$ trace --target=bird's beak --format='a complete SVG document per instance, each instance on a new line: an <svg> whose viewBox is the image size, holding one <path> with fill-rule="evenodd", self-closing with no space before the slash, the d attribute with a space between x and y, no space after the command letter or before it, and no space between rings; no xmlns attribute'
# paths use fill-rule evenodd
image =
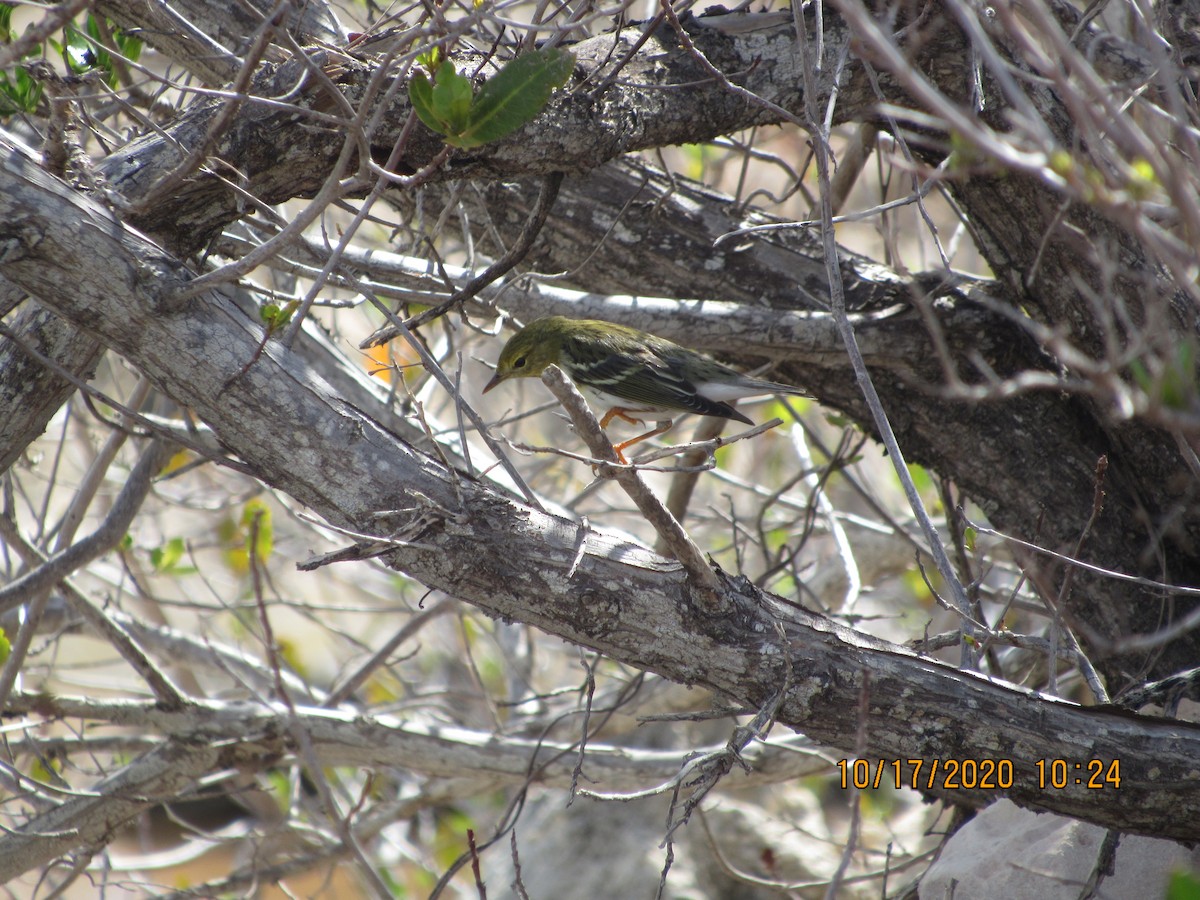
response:
<svg viewBox="0 0 1200 900"><path fill-rule="evenodd" d="M498 372L497 372L483 389L482 393L485 394L498 385L503 380Z"/></svg>

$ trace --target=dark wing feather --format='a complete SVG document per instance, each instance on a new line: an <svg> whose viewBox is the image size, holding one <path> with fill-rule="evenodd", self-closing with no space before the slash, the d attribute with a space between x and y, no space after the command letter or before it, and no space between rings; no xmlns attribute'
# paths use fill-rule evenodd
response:
<svg viewBox="0 0 1200 900"><path fill-rule="evenodd" d="M680 360L667 353L655 353L652 347L633 345L613 346L614 342L593 339L588 336L580 339L572 337L570 351L563 356L572 360L570 376L576 381L637 404L642 404L730 419L753 425L751 420L727 403L706 398L697 393L696 385L685 376Z"/></svg>

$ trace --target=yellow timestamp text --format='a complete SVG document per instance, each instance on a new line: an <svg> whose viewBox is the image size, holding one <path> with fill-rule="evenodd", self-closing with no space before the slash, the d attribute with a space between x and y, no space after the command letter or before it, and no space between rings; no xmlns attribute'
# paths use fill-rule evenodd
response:
<svg viewBox="0 0 1200 900"><path fill-rule="evenodd" d="M836 764L839 770L841 787L861 789L890 787L932 790L1008 790L1015 786L1020 768L1010 759L928 759L920 758L871 760L859 758L839 760ZM1062 789L1073 785L1091 789L1120 788L1120 760L1091 760L1076 762L1063 759L1046 759L1035 762L1034 767L1038 789Z"/></svg>
<svg viewBox="0 0 1200 900"><path fill-rule="evenodd" d="M1040 788L1065 789L1069 786L1079 786L1091 789L1119 788L1121 780L1120 769L1120 761L1116 759L1109 761L1098 759L1075 762L1063 759L1038 760L1035 764Z"/></svg>

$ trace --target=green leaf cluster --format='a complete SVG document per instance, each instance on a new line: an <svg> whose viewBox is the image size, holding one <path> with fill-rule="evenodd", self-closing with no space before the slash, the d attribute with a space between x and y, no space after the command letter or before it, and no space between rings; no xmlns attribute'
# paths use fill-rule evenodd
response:
<svg viewBox="0 0 1200 900"><path fill-rule="evenodd" d="M0 71L0 117L7 117L19 113L32 113L36 110L42 94L42 84L32 78L24 68L18 67L10 73Z"/></svg>
<svg viewBox="0 0 1200 900"><path fill-rule="evenodd" d="M32 112L36 109L42 93L42 85L32 78L24 68L18 67L9 72L0 71L0 117L6 117L22 112ZM16 40L16 35L11 29L11 20L14 7L5 3L0 3L0 44L7 45ZM40 56L42 52L40 48L34 48L26 56Z"/></svg>
<svg viewBox="0 0 1200 900"><path fill-rule="evenodd" d="M226 564L237 574L249 573L252 559L257 565L265 565L273 551L273 524L271 508L259 499L252 499L246 503L238 521L226 520L219 528L220 537L225 546L224 555Z"/></svg>
<svg viewBox="0 0 1200 900"><path fill-rule="evenodd" d="M409 98L420 120L432 130L444 136L447 143L461 149L473 148L502 138L536 117L546 105L552 92L566 83L576 62L572 53L556 48L544 48L520 55L509 61L474 94L469 78L459 74L448 60L440 62L432 82L422 73L416 73L409 83Z"/></svg>

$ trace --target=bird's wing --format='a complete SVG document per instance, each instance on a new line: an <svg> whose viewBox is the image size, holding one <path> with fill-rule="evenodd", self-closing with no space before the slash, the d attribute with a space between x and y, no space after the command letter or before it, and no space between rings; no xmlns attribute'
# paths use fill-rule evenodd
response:
<svg viewBox="0 0 1200 900"><path fill-rule="evenodd" d="M624 347L616 350L595 342L581 342L570 354L575 362L571 375L577 381L634 403L738 420L750 424L754 423L727 403L709 399L699 394L696 385L686 377L678 360L654 353L648 348Z"/></svg>

